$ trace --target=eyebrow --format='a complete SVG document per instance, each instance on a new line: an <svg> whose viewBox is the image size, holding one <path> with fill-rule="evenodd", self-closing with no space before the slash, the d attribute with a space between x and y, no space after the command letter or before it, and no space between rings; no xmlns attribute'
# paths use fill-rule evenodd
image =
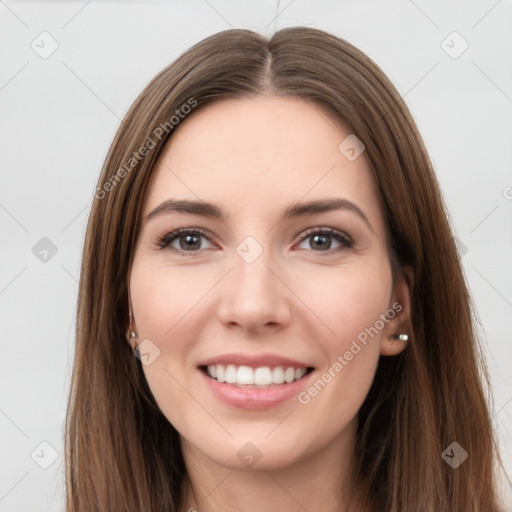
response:
<svg viewBox="0 0 512 512"><path fill-rule="evenodd" d="M339 210L343 210L353 212L365 222L372 232L375 232L367 217L361 209L354 203L346 199L340 198L334 198L332 199L315 200L302 203L295 203L287 207L280 217L279 222L297 217ZM158 215L165 213L179 212L199 215L216 219L225 222L227 217L219 207L214 204L200 200L186 200L168 199L160 204L147 215L145 221L146 222Z"/></svg>

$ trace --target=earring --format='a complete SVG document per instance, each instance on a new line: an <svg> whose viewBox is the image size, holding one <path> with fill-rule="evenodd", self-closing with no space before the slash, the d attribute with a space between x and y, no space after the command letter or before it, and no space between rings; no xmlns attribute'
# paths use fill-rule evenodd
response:
<svg viewBox="0 0 512 512"><path fill-rule="evenodd" d="M130 331L132 332L130 334L126 336L127 341L131 341L130 340L135 338L139 335L134 331Z"/></svg>
<svg viewBox="0 0 512 512"><path fill-rule="evenodd" d="M404 342L404 343L408 341L409 337L407 334L395 334L390 336L391 339L400 341Z"/></svg>

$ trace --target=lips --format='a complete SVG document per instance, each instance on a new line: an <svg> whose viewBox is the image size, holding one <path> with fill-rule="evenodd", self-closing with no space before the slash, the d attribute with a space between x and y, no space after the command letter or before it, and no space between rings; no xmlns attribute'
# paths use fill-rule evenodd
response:
<svg viewBox="0 0 512 512"><path fill-rule="evenodd" d="M239 354L230 354L205 360L197 367L205 380L208 389L212 391L215 396L228 405L250 410L268 408L279 404L300 392L303 388L314 368L304 362L272 354L267 354L251 356Z"/></svg>

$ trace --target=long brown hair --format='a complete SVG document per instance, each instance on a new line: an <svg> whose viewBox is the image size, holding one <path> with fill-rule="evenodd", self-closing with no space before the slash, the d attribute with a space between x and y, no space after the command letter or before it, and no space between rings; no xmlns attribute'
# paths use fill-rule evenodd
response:
<svg viewBox="0 0 512 512"><path fill-rule="evenodd" d="M398 92L378 66L351 44L328 33L311 28L295 27L277 31L270 40L251 31L235 29L213 35L196 44L160 73L147 85L126 114L106 157L90 215L84 247L78 299L75 358L66 422L66 470L67 512L122 511L177 512L181 505L181 486L186 470L177 433L156 405L143 374L141 365L125 339L129 312L127 282L139 225L141 204L155 162L180 120L216 100L267 94L296 97L329 110L362 141L382 197L389 233L389 244L401 267L410 266L414 272L411 343L400 356L380 358L374 381L359 414L355 474L361 487L367 490L368 506L379 512L461 511L498 512L495 473L499 458L489 413L490 390L485 364L476 334L473 310L440 190L429 158L414 121ZM455 469L441 455L454 441L467 452L468 458Z"/></svg>

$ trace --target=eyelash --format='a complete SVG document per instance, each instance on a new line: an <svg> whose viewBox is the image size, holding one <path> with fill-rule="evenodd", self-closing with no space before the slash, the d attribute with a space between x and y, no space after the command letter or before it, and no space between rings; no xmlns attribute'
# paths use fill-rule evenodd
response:
<svg viewBox="0 0 512 512"><path fill-rule="evenodd" d="M334 253L339 250L353 247L353 242L350 237L342 232L326 227L319 228L309 228L298 242L301 243L313 235L317 234L330 236L337 240L342 246L323 251L312 251L329 255ZM157 246L161 249L166 249L175 240L187 235L198 235L202 236L213 243L207 233L207 232L199 228L182 228L166 234L157 240ZM172 248L172 250L180 253L184 255L200 252L200 250L192 251L186 251L179 249Z"/></svg>

